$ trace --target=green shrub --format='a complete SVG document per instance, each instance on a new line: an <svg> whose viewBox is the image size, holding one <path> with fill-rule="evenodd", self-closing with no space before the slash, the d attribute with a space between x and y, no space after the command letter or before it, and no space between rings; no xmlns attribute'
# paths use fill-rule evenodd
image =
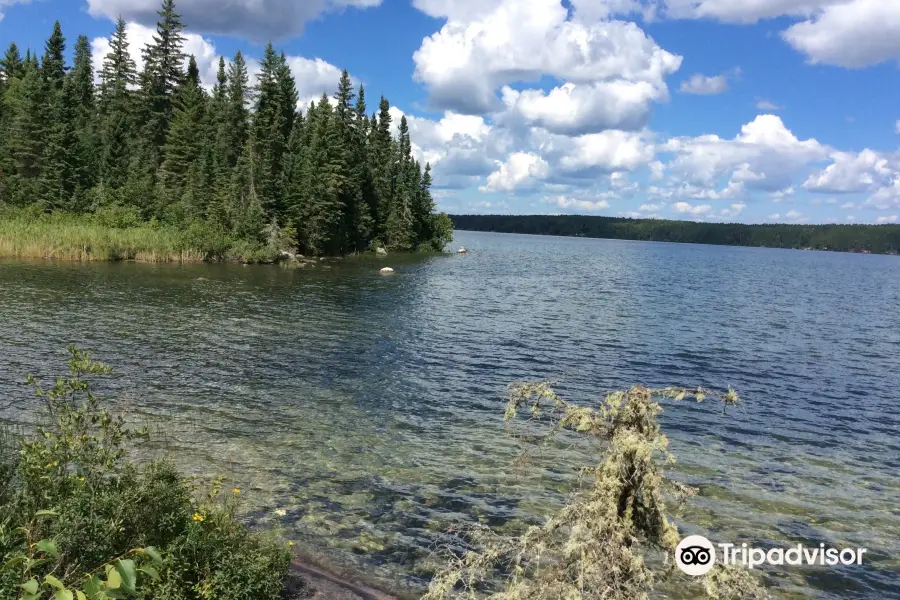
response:
<svg viewBox="0 0 900 600"><path fill-rule="evenodd" d="M278 598L289 567L290 552L272 536L250 532L237 516L239 490L220 493L221 482L201 503L172 464L162 459L138 465L127 457L147 431L130 429L123 418L107 411L93 394L86 376L109 374L111 369L72 347L68 378L58 378L53 386L43 390L32 377L28 377L45 406L45 422L35 433L18 439L15 454L0 443L0 597L33 600L44 598L68 599L141 598L145 600L227 598Z"/></svg>

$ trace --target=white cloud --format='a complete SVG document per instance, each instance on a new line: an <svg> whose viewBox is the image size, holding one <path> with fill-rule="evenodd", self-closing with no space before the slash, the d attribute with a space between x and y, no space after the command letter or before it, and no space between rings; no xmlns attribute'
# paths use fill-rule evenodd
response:
<svg viewBox="0 0 900 600"><path fill-rule="evenodd" d="M793 47L807 56L810 62L854 68L900 58L900 3L893 0L643 0L644 14L675 19L713 19L726 23L751 24L766 19L785 16L800 20L781 32L781 36Z"/></svg>
<svg viewBox="0 0 900 600"><path fill-rule="evenodd" d="M840 208L843 209L847 210L852 209L856 207L856 204L853 202L847 202L843 204L842 204Z"/></svg>
<svg viewBox="0 0 900 600"><path fill-rule="evenodd" d="M786 213L785 217L788 219L796 221L797 220L802 219L804 215L798 211L794 210L791 210Z"/></svg>
<svg viewBox="0 0 900 600"><path fill-rule="evenodd" d="M768 221L769 220L778 221L781 217L782 216L778 213L773 213L767 216Z"/></svg>
<svg viewBox="0 0 900 600"><path fill-rule="evenodd" d="M649 168L651 173L650 176L651 180L655 181L659 181L663 179L665 174L665 165L660 161L656 160L650 163Z"/></svg>
<svg viewBox="0 0 900 600"><path fill-rule="evenodd" d="M822 6L847 0L656 0L656 4L661 7L661 11L669 18L684 19L711 18L724 22L747 24L754 23L762 19L785 15L806 17Z"/></svg>
<svg viewBox="0 0 900 600"><path fill-rule="evenodd" d="M685 80L681 83L680 90L683 93L699 95L715 95L723 93L729 89L728 78L735 77L741 72L738 68L728 73L725 73L713 76L707 76L697 73L693 74L689 79Z"/></svg>
<svg viewBox="0 0 900 600"><path fill-rule="evenodd" d="M756 102L756 108L759 110L769 112L782 110L784 107L776 104L766 99L758 98Z"/></svg>
<svg viewBox="0 0 900 600"><path fill-rule="evenodd" d="M747 205L744 203L733 203L729 208L721 209L714 216L715 219L720 220L733 219L737 217L746 209Z"/></svg>
<svg viewBox="0 0 900 600"><path fill-rule="evenodd" d="M895 124L895 132L899 134L900 134L900 120L897 120Z"/></svg>
<svg viewBox="0 0 900 600"><path fill-rule="evenodd" d="M848 222L852 222L856 221L856 217L852 215L848 215L847 214L846 219Z"/></svg>
<svg viewBox="0 0 900 600"><path fill-rule="evenodd" d="M713 207L709 204L699 205L692 205L686 202L681 201L673 204L672 207L673 211L679 213L692 215L690 216L701 217L707 215L713 211Z"/></svg>
<svg viewBox="0 0 900 600"><path fill-rule="evenodd" d="M644 132L636 133L614 130L609 130L601 133L589 134L571 138L559 136L549 136L549 142L543 148L552 153L555 148L564 152L559 162L561 170L565 172L575 172L594 169L608 172L625 170L633 171L649 163L654 158L654 148L647 138L648 134Z"/></svg>
<svg viewBox="0 0 900 600"><path fill-rule="evenodd" d="M806 54L812 63L821 63L851 68L859 68L893 59L900 58L900 3L890 0L857 0L827 1L819 0L819 8L810 19L793 25L783 32L782 37L794 47Z"/></svg>
<svg viewBox="0 0 900 600"><path fill-rule="evenodd" d="M566 83L546 93L542 90L526 90L519 92L507 86L503 87L501 95L508 119L543 128L555 133L574 134L598 132L608 129L639 129L647 123L650 115L652 101L667 99L667 88L645 81L614 80L585 84Z"/></svg>
<svg viewBox="0 0 900 600"><path fill-rule="evenodd" d="M656 212L661 210L665 206L661 204L642 204L639 208L639 212Z"/></svg>
<svg viewBox="0 0 900 600"><path fill-rule="evenodd" d="M869 149L866 149L857 154L837 151L831 154L833 163L822 170L811 174L804 183L804 188L814 192L841 193L862 192L890 182L890 177L895 171L886 157Z"/></svg>
<svg viewBox="0 0 900 600"><path fill-rule="evenodd" d="M600 211L609 207L609 203L605 200L598 200L594 201L581 199L574 199L563 196L559 196L554 198L545 198L544 202L548 204L552 204L565 209L571 209L592 212Z"/></svg>
<svg viewBox="0 0 900 600"><path fill-rule="evenodd" d="M789 186L787 188L773 192L770 195L771 200L776 203L784 201L790 201L795 193L795 186Z"/></svg>
<svg viewBox="0 0 900 600"><path fill-rule="evenodd" d="M827 159L829 149L814 139L800 140L787 128L779 117L774 115L761 115L741 128L741 132L732 140L723 139L716 135L672 138L659 147L659 151L675 154L668 167L677 177L688 183L709 188L722 178L730 176L732 184L741 183L748 189L768 191L772 192L789 187L796 172L810 163Z"/></svg>
<svg viewBox="0 0 900 600"><path fill-rule="evenodd" d="M880 216L876 219L878 224L882 224L897 223L898 221L898 215L891 215L889 216Z"/></svg>
<svg viewBox="0 0 900 600"><path fill-rule="evenodd" d="M879 189L866 200L863 204L864 207L886 210L893 208L900 208L900 173L895 174L890 184L884 186Z"/></svg>
<svg viewBox="0 0 900 600"><path fill-rule="evenodd" d="M680 68L681 58L662 49L634 23L621 21L595 21L567 20L567 10L559 0L487 0L483 2L438 0L417 0L415 5L430 15L449 19L440 31L424 39L414 56L416 78L428 87L432 105L469 114L482 114L504 108L496 93L497 88L516 82L536 81L545 75L577 85L577 98L573 98L573 90L557 90L550 100L540 92L529 94L524 112L552 127L547 106L559 102L587 110L598 110L599 102L588 97L592 92L608 98L617 94L616 103L622 107L633 101L640 106L647 104L647 97L665 98L666 85L663 78ZM584 117L575 116L571 120L584 122ZM632 114L635 109L628 107L625 113Z"/></svg>
<svg viewBox="0 0 900 600"><path fill-rule="evenodd" d="M536 181L546 178L549 173L549 164L536 153L516 152L511 154L505 162L497 161L497 170L488 176L486 185L480 187L479 190L484 192L503 191L511 191L522 188L533 186Z"/></svg>
<svg viewBox="0 0 900 600"><path fill-rule="evenodd" d="M324 12L339 10L349 7L366 8L380 5L382 0L231 0L224 2L217 0L179 0L177 7L184 23L193 30L204 33L237 35L259 42L301 34L306 23ZM88 11L93 16L104 16L114 20L120 15L127 20L152 26L156 23L160 0L88 0Z"/></svg>

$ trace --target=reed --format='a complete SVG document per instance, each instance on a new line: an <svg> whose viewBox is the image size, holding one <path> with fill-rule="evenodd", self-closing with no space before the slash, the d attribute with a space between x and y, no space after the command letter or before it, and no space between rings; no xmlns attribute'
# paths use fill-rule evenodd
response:
<svg viewBox="0 0 900 600"><path fill-rule="evenodd" d="M95 215L62 213L40 214L25 210L7 209L0 211L0 258L51 259L73 261L112 261L127 260L156 263L195 263L213 260L231 260L243 262L261 262L260 249L219 236L213 244L206 243L188 230L156 222L138 222L121 225L111 225Z"/></svg>

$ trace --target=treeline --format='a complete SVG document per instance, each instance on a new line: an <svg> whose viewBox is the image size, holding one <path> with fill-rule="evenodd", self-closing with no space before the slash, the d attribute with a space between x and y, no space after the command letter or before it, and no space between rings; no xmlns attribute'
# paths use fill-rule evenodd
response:
<svg viewBox="0 0 900 600"><path fill-rule="evenodd" d="M423 167L412 157L410 136L405 116L394 133L389 102L382 96L377 112L369 115L362 84L356 91L346 70L330 103L328 95L299 112L297 87L285 55L268 44L255 82L251 82L246 61L239 50L228 65L222 57L211 94L203 87L196 61L182 52L184 27L172 0L163 1L154 38L143 50L143 68L139 73L130 53L124 20L118 21L96 85L89 38L78 36L71 67L65 60L66 39L57 21L41 55L11 43L0 61L0 206L35 207L37 212L95 213L109 209L134 211L144 221L166 223L261 244L277 235L310 254L345 254L382 246L397 250L442 249L453 231L448 216L434 213L429 164Z"/></svg>
<svg viewBox="0 0 900 600"><path fill-rule="evenodd" d="M553 216L549 215L450 215L455 229L480 231L669 242L823 250L900 254L900 225L840 225L836 224L814 225L763 224L759 225L708 223L683 221L572 215Z"/></svg>

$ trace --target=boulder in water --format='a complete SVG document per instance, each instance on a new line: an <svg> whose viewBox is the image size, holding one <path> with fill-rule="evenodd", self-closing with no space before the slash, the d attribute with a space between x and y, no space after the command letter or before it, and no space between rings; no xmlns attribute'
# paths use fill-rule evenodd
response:
<svg viewBox="0 0 900 600"><path fill-rule="evenodd" d="M382 274L390 274L394 273L394 269L393 269L389 267L385 267L378 271Z"/></svg>
<svg viewBox="0 0 900 600"><path fill-rule="evenodd" d="M384 247L378 247L375 252L377 256L387 256L388 254Z"/></svg>
<svg viewBox="0 0 900 600"><path fill-rule="evenodd" d="M468 251L466 248L462 247L457 250L457 253L462 254L464 254L468 252Z"/></svg>

